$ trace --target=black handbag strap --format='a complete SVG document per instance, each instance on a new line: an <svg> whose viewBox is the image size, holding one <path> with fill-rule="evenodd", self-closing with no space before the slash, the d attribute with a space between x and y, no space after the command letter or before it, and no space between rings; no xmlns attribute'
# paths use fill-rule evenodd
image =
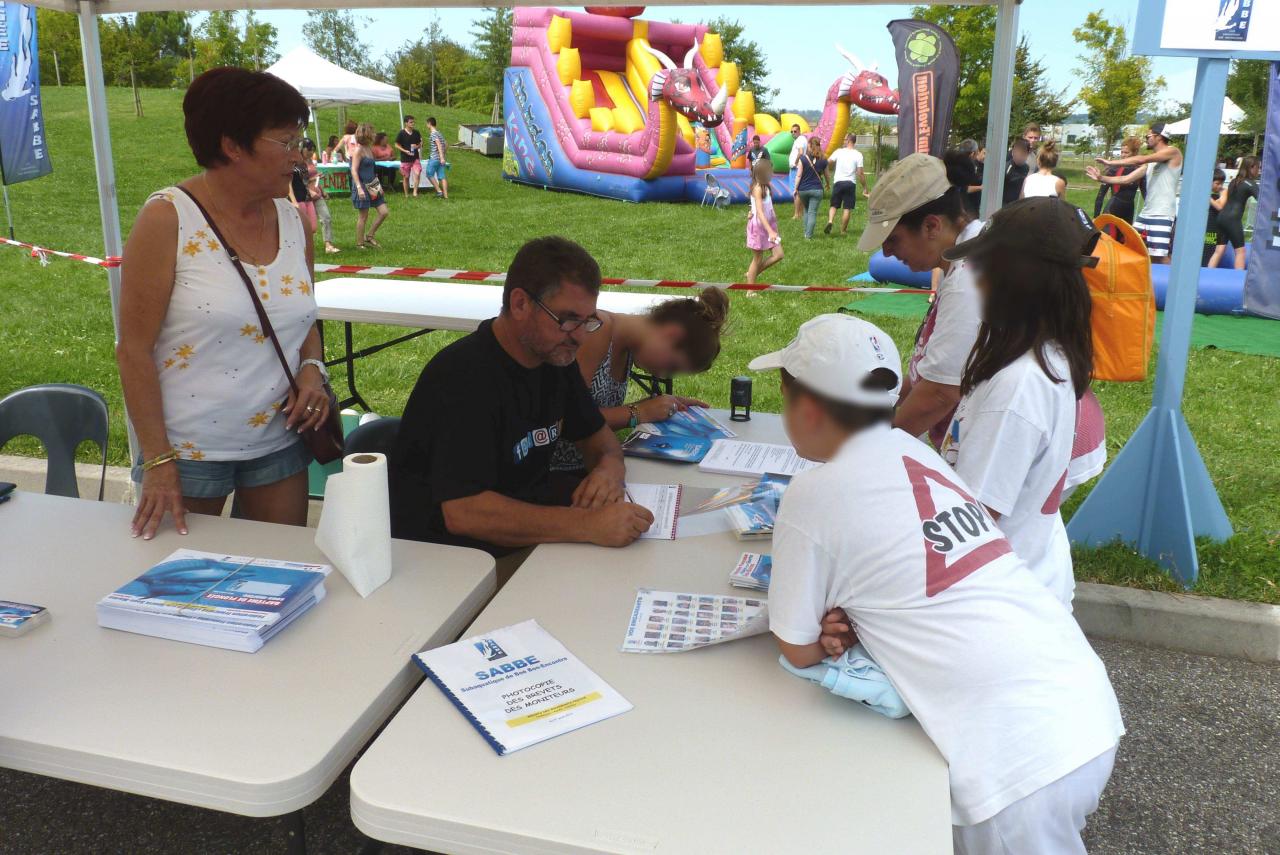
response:
<svg viewBox="0 0 1280 855"><path fill-rule="evenodd" d="M193 202L205 220L210 229L226 251L248 291L259 319L262 331L272 342L291 389L296 396L299 391L292 371L256 289L246 271L237 253L225 238L208 212L196 197L186 187L177 187Z"/></svg>

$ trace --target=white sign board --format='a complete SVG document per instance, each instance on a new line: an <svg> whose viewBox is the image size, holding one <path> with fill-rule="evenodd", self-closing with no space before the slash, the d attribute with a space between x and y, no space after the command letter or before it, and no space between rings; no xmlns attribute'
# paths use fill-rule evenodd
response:
<svg viewBox="0 0 1280 855"><path fill-rule="evenodd" d="M1165 0L1165 12L1159 47L1166 49L1204 51L1280 51L1280 0Z"/></svg>

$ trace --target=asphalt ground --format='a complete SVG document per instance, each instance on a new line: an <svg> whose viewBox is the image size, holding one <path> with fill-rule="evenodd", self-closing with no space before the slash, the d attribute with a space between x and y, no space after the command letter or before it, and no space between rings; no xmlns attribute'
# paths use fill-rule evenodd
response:
<svg viewBox="0 0 1280 855"><path fill-rule="evenodd" d="M1193 655L1113 642L1093 642L1106 663L1120 700L1129 733L1122 742L1111 782L1085 834L1090 853L1102 855L1280 855L1280 667ZM81 853L276 853L285 851L288 825L284 819L251 819L0 769L0 853L77 855ZM311 855L358 853L365 841L350 821L346 774L304 813ZM414 850L386 846L382 855L403 855Z"/></svg>

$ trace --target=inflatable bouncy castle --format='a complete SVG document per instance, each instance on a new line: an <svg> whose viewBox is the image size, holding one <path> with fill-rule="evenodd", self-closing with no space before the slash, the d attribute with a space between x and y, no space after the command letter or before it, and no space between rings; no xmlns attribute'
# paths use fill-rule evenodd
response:
<svg viewBox="0 0 1280 855"><path fill-rule="evenodd" d="M791 200L787 161L793 140L789 127L797 123L805 134L818 134L828 152L838 148L847 130L852 105L890 116L898 111L898 97L885 78L842 51L853 67L830 85L819 124L814 129L799 115L756 113L753 93L740 87L738 66L724 56L720 37L704 26L640 20L643 7L587 7L583 13L543 7L515 9L511 61L504 75L504 177L516 182L631 201L702 200L711 174L734 202L745 201L750 185L745 153L752 135L760 135L777 172L773 185L774 201Z"/></svg>

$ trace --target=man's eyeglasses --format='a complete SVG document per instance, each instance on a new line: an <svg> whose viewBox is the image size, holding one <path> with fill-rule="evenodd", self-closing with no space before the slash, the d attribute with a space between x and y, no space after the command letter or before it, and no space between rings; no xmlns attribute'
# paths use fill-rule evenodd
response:
<svg viewBox="0 0 1280 855"><path fill-rule="evenodd" d="M259 138L270 141L280 146L290 153L296 153L301 150L305 139L304 137L296 137L286 141L279 140L265 135Z"/></svg>
<svg viewBox="0 0 1280 855"><path fill-rule="evenodd" d="M570 318L562 319L551 310L535 295L526 289L520 289L525 291L537 306L556 322L562 332L571 333L581 328L588 333L597 332L603 325L603 320L596 315L592 315L585 318Z"/></svg>

